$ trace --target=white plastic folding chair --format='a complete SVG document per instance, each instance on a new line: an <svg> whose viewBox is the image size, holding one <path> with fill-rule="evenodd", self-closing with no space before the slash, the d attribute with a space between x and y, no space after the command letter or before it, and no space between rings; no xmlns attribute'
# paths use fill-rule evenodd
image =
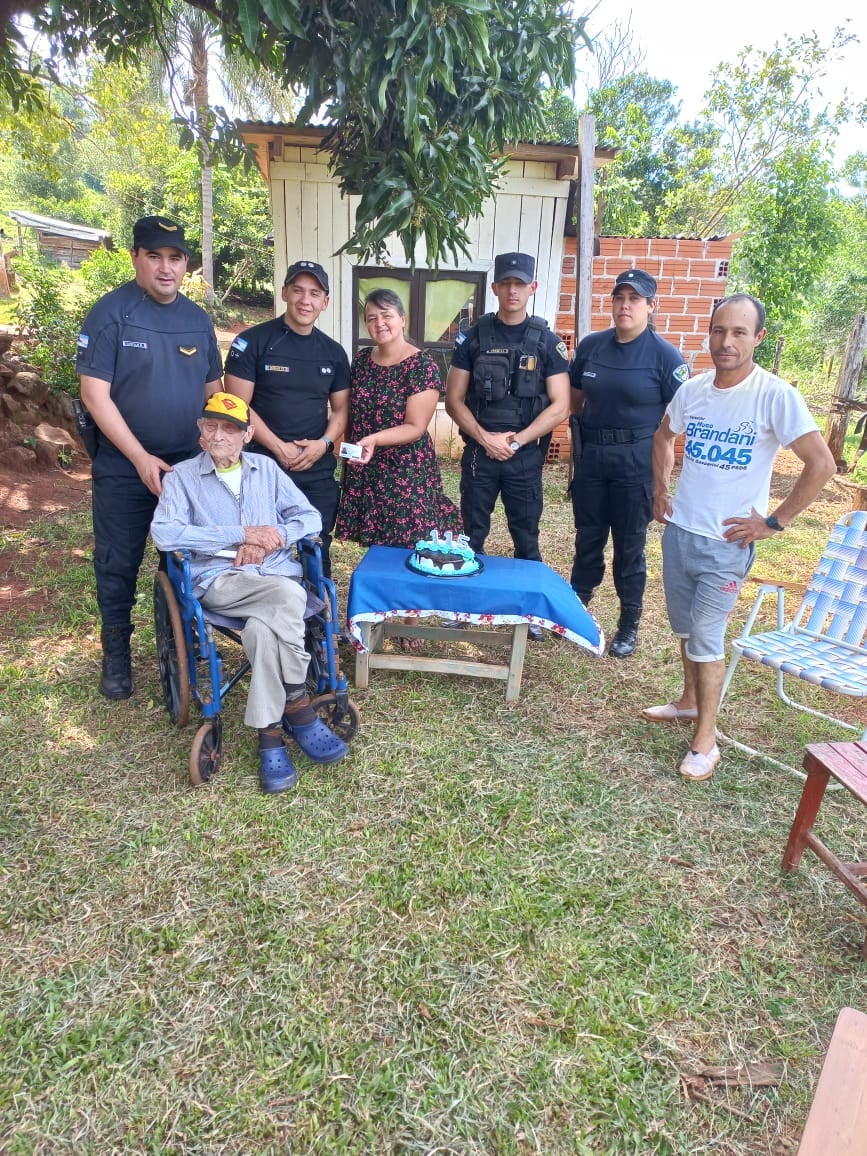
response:
<svg viewBox="0 0 867 1156"><path fill-rule="evenodd" d="M778 696L787 705L860 733L862 741L867 741L867 725L864 728L791 699L784 686L784 677L795 678L837 694L860 699L867 698L867 650L864 643L867 630L867 511L853 511L841 518L835 526L793 620L785 624L785 586L763 582L741 635L731 641L733 655L721 690L724 698L740 659L758 662L775 670ZM751 633L764 600L769 594L777 597L777 630L761 633ZM754 748L721 734L723 739L742 750L802 776L800 772Z"/></svg>

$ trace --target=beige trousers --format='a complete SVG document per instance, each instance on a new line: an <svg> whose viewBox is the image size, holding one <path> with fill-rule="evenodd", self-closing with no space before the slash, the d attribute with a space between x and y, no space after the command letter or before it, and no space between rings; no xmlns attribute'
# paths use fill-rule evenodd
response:
<svg viewBox="0 0 867 1156"><path fill-rule="evenodd" d="M221 575L214 580L201 599L203 606L229 616L247 619L241 633L245 653L251 665L251 677L244 720L246 725L257 728L268 727L281 719L286 701L284 684L300 685L305 682L310 658L304 647L306 594L304 586L291 578L277 575L263 575L251 570L233 570Z"/></svg>

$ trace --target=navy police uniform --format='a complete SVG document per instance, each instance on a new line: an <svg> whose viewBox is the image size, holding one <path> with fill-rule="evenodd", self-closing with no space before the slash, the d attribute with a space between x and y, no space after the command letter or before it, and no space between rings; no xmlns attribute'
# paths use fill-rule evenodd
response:
<svg viewBox="0 0 867 1156"><path fill-rule="evenodd" d="M205 384L221 377L221 358L213 326L204 310L179 293L173 302L162 305L149 296L134 280L104 295L88 313L78 338L76 372L110 383L110 397L145 450L172 465L198 453L198 419L202 411ZM158 499L141 480L132 462L97 428L97 445L92 467L93 490L94 566L103 630L128 627L149 528Z"/></svg>
<svg viewBox="0 0 867 1156"><path fill-rule="evenodd" d="M349 388L349 362L342 345L315 328L308 334L298 334L281 316L250 328L235 339L226 358L225 373L254 383L250 405L275 435L283 441L323 438L328 422L328 403L331 395ZM335 457L331 448L307 470L287 471L290 478L318 511L322 519L323 563L327 573L326 561L340 495L339 485L335 479ZM250 449L273 456L254 440Z"/></svg>
<svg viewBox="0 0 867 1156"><path fill-rule="evenodd" d="M645 547L647 527L653 516L652 440L667 405L689 372L679 352L649 327L631 342L617 342L615 328L588 335L579 343L570 371L571 387L584 392L584 406L579 425L581 438L575 437L576 457L572 486L572 498L576 529L575 555L571 579L572 586L585 604L604 576L604 550L610 531L613 541L613 580L622 607L640 612L646 581Z"/></svg>
<svg viewBox="0 0 867 1156"><path fill-rule="evenodd" d="M481 553L490 530L491 517L497 497L501 495L516 558L540 560L539 529L543 507L542 472L550 436L524 446L507 461L491 459L474 439L462 434L466 443L461 464L461 516L472 549ZM549 377L569 372L566 349L559 337L545 326L541 332L533 354L537 359L535 397L517 396L515 392L519 364L515 364L507 395L499 400L488 400L481 393L474 378L474 368L483 352L479 325L458 336L451 362L452 366L471 374L465 402L481 427L491 432L522 431L549 404L545 382ZM518 353L526 349L525 338L534 318L529 318L517 325L506 325L492 313L491 344L510 351L512 362L519 363Z"/></svg>

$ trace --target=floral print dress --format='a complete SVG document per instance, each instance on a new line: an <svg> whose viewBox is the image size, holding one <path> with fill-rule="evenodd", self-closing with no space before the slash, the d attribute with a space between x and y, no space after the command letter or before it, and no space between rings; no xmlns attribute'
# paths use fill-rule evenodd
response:
<svg viewBox="0 0 867 1156"><path fill-rule="evenodd" d="M431 436L426 432L420 439L405 445L377 448L370 462L363 466L346 465L342 498L336 525L336 536L363 544L412 548L417 540L428 537L431 530L462 532L459 510L443 493L442 480ZM370 348L360 352L351 365L351 393L349 426L346 438L349 442L404 423L407 398L431 388L439 389L439 374L434 360L422 350L393 366L379 366L373 362Z"/></svg>

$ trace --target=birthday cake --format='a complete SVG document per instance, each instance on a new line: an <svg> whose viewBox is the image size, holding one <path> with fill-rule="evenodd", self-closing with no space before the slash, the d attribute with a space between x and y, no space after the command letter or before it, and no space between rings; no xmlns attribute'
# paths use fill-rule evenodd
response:
<svg viewBox="0 0 867 1156"><path fill-rule="evenodd" d="M407 559L406 565L415 572L430 577L444 578L449 577L468 577L479 573L483 568L481 561L470 547L468 538L462 534L456 537L448 531L441 540L437 531L433 530L429 539L419 540Z"/></svg>

